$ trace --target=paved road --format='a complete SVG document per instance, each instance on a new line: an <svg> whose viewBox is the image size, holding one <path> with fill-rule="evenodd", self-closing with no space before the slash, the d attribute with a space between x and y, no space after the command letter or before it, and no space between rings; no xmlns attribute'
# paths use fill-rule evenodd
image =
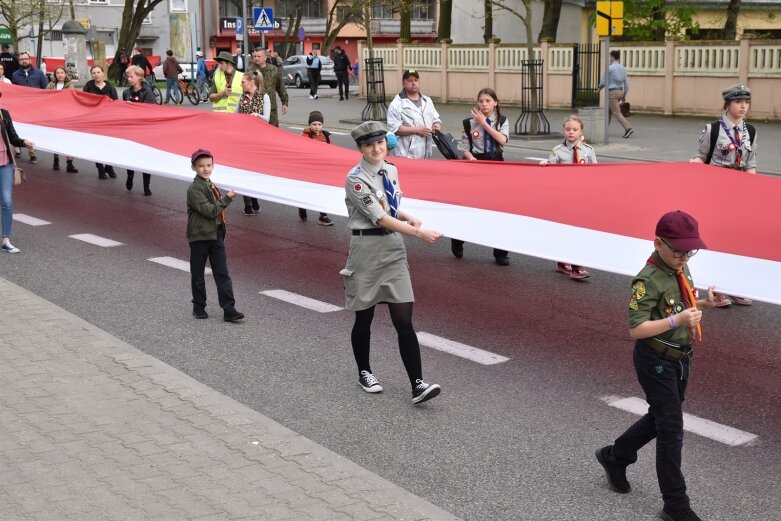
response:
<svg viewBox="0 0 781 521"><path fill-rule="evenodd" d="M609 491L593 456L594 449L616 437L636 416L605 404L604 396L641 396L633 375L625 321L628 278L597 271L586 283L574 283L554 273L550 262L513 255L510 268L495 267L489 249L468 245L463 261L452 258L446 240L432 247L408 241L416 296L416 329L510 358L508 362L486 366L434 349L423 349L424 375L444 386L443 396L420 408L411 407L408 387L387 315L378 312L373 338L373 366L387 391L375 397L359 391L349 344L350 314L345 311L320 313L259 294L277 288L339 306L344 303L338 271L343 266L348 240L341 217L331 229L297 221L295 209L265 203L259 217L243 217L238 204L230 209L229 258L240 308L249 318L241 325L228 325L217 319L196 322L190 317L188 274L147 260L161 255L186 260L184 183L153 179L153 198L125 191L122 180L99 181L91 165L77 162L83 173L73 176L48 170L49 155L43 154L39 166L30 168L32 182L16 191L15 211L52 222L42 227L16 223L15 240L23 254L2 256L2 276L213 388L457 516L468 520L605 520L652 519L660 506L650 447L630 473L634 493L621 497ZM759 304L752 307L709 311L704 326L705 341L698 351L685 409L691 414L759 436L752 444L734 447L694 434L687 434L684 461L694 505L708 520L771 519L781 508L776 482L781 468L780 324L778 307ZM121 242L122 246L104 248L68 237L87 232ZM212 314L216 311L214 288L209 286Z"/></svg>

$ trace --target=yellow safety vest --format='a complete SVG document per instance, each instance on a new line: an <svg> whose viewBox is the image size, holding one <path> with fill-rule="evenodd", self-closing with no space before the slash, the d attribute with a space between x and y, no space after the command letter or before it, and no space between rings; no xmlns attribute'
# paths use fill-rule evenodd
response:
<svg viewBox="0 0 781 521"><path fill-rule="evenodd" d="M236 111L240 97L242 93L242 85L243 73L234 69L234 73L231 86L231 94L226 98L220 98L212 103L213 112L228 112L232 113ZM224 91L227 84L224 71L216 71L214 75L214 81L216 90L219 94Z"/></svg>

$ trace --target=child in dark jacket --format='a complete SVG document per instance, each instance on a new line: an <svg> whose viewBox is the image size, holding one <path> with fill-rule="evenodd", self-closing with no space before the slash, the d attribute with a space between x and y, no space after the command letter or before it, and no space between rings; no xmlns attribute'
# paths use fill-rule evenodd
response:
<svg viewBox="0 0 781 521"><path fill-rule="evenodd" d="M308 122L309 126L303 129L302 135L314 140L330 144L330 132L323 130L324 118L321 112L317 111L312 111L309 116ZM333 222L326 213L321 212L317 223L324 226L332 226ZM299 208L299 218L303 221L307 221L307 209Z"/></svg>

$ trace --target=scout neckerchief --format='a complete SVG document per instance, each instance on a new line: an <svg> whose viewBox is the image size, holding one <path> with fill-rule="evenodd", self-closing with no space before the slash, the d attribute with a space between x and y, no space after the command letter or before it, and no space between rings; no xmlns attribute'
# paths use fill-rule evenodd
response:
<svg viewBox="0 0 781 521"><path fill-rule="evenodd" d="M382 176L384 188L386 193L390 209L390 216L396 218L398 213L398 199L395 188L392 183L387 174L388 174L387 170L383 169L378 170L378 174Z"/></svg>
<svg viewBox="0 0 781 521"><path fill-rule="evenodd" d="M214 184L209 181L208 184L217 201L221 201L222 197L220 192ZM224 210L220 213L220 219L222 224L224 225L226 224L226 220Z"/></svg>
<svg viewBox="0 0 781 521"><path fill-rule="evenodd" d="M683 269L675 272L677 281L684 305L686 310L691 307L697 308L697 301L692 289L687 280ZM647 261L647 263L656 267L662 269L657 263L652 254ZM702 341L702 333L701 326L698 322L696 329L698 336L698 340ZM694 328L688 327L692 342L695 342Z"/></svg>
<svg viewBox="0 0 781 521"><path fill-rule="evenodd" d="M741 122L741 124L735 126L731 129L726 125L724 116L718 120L721 126L730 141L730 145L728 145L728 151L735 151L735 166L741 167L742 157L742 147L744 146L743 137L748 135L748 134L745 128L745 122Z"/></svg>

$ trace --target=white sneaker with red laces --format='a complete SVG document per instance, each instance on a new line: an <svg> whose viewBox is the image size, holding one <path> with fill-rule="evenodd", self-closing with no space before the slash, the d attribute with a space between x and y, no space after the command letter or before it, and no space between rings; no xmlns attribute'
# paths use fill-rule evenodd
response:
<svg viewBox="0 0 781 521"><path fill-rule="evenodd" d="M585 268L581 267L572 268L570 275L569 275L571 279L576 280L581 280L590 277L589 272Z"/></svg>

